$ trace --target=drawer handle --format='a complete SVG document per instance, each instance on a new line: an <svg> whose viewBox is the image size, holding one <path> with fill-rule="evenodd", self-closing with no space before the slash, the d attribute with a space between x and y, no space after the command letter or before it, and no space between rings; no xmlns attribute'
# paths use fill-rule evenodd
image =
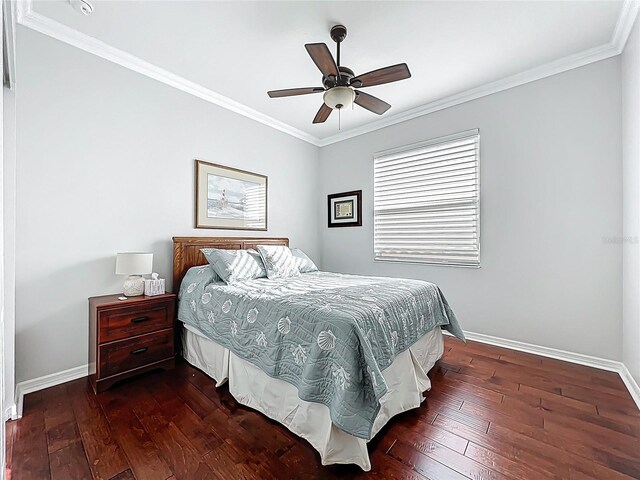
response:
<svg viewBox="0 0 640 480"><path fill-rule="evenodd" d="M147 316L143 316L145 317L140 317L134 318L130 321L133 323L138 323L143 322L149 320L149 317Z"/></svg>
<svg viewBox="0 0 640 480"><path fill-rule="evenodd" d="M140 354L145 352L149 349L146 347L142 347L144 348L141 348L131 351L131 354L134 355Z"/></svg>

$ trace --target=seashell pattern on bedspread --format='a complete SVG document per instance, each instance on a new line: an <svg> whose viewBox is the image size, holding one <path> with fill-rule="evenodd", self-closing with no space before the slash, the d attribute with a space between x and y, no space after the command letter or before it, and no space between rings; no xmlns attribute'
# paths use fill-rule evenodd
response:
<svg viewBox="0 0 640 480"><path fill-rule="evenodd" d="M464 341L464 336L456 318L438 287L425 281L391 278L359 276L325 272L313 272L294 277L274 279L259 278L229 285L213 281L213 275L203 275L195 266L185 276L179 296L178 319L200 330L212 340L260 368L268 375L288 382L296 387L302 400L325 404L329 409L332 421L337 427L357 437L370 439L372 426L380 407L379 399L388 391L382 373L395 358L433 328L444 328Z"/></svg>

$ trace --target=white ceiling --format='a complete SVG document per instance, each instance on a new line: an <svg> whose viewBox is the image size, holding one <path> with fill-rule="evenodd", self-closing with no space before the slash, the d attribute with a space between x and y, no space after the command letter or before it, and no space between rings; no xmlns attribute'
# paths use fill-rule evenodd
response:
<svg viewBox="0 0 640 480"><path fill-rule="evenodd" d="M325 139L338 133L338 116L335 111L324 125L313 125L312 120L322 101L322 94L276 99L267 98L266 90L321 85L321 75L303 48L305 43L325 42L335 54L335 47L328 34L331 26L340 22L348 27L348 35L342 46L342 63L359 73L406 61L413 77L397 83L367 88L366 92L388 101L393 107L382 117L396 114L611 42L623 4L619 1L401 2L261 2L123 1L91 0L96 10L88 17L75 12L66 0L32 2L33 11L142 59L318 138ZM342 111L341 127L344 132L380 120L379 116L355 106L353 111Z"/></svg>

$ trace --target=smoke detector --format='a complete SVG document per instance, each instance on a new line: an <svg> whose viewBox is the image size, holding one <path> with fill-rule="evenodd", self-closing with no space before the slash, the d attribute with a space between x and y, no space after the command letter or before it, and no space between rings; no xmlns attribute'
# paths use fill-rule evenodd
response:
<svg viewBox="0 0 640 480"><path fill-rule="evenodd" d="M68 0L73 9L85 15L89 15L93 12L94 8L92 4L87 0Z"/></svg>

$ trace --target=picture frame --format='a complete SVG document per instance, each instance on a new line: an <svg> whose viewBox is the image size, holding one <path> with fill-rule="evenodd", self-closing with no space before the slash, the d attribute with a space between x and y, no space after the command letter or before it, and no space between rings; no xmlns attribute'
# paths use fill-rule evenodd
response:
<svg viewBox="0 0 640 480"><path fill-rule="evenodd" d="M356 190L328 195L328 228L343 227L351 227L362 226L362 190Z"/></svg>
<svg viewBox="0 0 640 480"><path fill-rule="evenodd" d="M195 228L223 229L228 230L253 230L266 231L268 223L268 176L208 162L201 160L195 160Z"/></svg>

